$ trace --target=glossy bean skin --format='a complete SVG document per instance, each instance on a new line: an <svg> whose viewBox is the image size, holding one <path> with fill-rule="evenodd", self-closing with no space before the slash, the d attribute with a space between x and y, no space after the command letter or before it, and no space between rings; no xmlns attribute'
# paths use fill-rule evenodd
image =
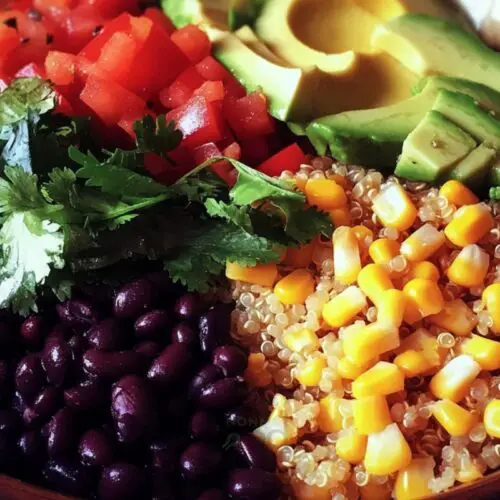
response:
<svg viewBox="0 0 500 500"><path fill-rule="evenodd" d="M77 385L64 391L64 398L66 403L70 408L81 411L98 410L109 404L109 395L108 397L106 386L96 380L84 380Z"/></svg>
<svg viewBox="0 0 500 500"><path fill-rule="evenodd" d="M39 432L34 430L25 432L21 435L17 442L18 451L21 457L29 463L42 462L45 456L45 449L44 444Z"/></svg>
<svg viewBox="0 0 500 500"><path fill-rule="evenodd" d="M198 294L194 293L188 292L179 297L174 306L174 310L179 319L183 319L190 320L194 320L199 316L202 311L202 303L201 299Z"/></svg>
<svg viewBox="0 0 500 500"><path fill-rule="evenodd" d="M125 347L127 343L127 333L123 324L115 318L108 318L95 325L88 331L86 335L88 342L92 348L103 351L108 351L119 350Z"/></svg>
<svg viewBox="0 0 500 500"><path fill-rule="evenodd" d="M138 338L155 338L160 336L165 337L171 322L170 314L166 310L157 309L148 312L142 315L135 321L134 326L135 333Z"/></svg>
<svg viewBox="0 0 500 500"><path fill-rule="evenodd" d="M30 407L26 408L23 413L23 420L27 426L37 425L46 421L61 407L63 398L61 391L54 387L49 387L44 388L36 397Z"/></svg>
<svg viewBox="0 0 500 500"><path fill-rule="evenodd" d="M73 412L68 408L63 408L54 415L47 425L47 449L49 456L53 458L63 456L75 445L75 441L77 430L77 422Z"/></svg>
<svg viewBox="0 0 500 500"><path fill-rule="evenodd" d="M42 360L42 365L46 373L47 379L50 383L58 387L62 387L65 383L69 381L73 373L73 354L67 342L60 338L52 337L47 339L41 356Z"/></svg>
<svg viewBox="0 0 500 500"><path fill-rule="evenodd" d="M222 378L222 373L218 368L211 364L207 364L200 369L198 371L192 378L189 384L188 391L188 395L192 400L197 401L203 389L209 384L216 382Z"/></svg>
<svg viewBox="0 0 500 500"><path fill-rule="evenodd" d="M226 378L206 385L202 390L199 397L200 404L205 407L222 410L226 410L236 406L242 402L246 395L246 390L243 381L237 378Z"/></svg>
<svg viewBox="0 0 500 500"><path fill-rule="evenodd" d="M163 387L171 387L186 377L190 373L192 362L192 356L187 346L183 344L171 344L165 348L163 352L154 360L148 372L147 376L155 385Z"/></svg>
<svg viewBox="0 0 500 500"><path fill-rule="evenodd" d="M182 436L174 436L156 440L151 443L149 447L150 453L150 462L155 473L162 477L170 478L176 476L178 469L178 458L180 453L187 443L187 440Z"/></svg>
<svg viewBox="0 0 500 500"><path fill-rule="evenodd" d="M200 316L199 323L200 346L202 351L208 355L211 355L214 350L218 347L229 343L230 339L229 330L230 332L230 309L225 305L223 304L212 307L209 311Z"/></svg>
<svg viewBox="0 0 500 500"><path fill-rule="evenodd" d="M126 351L107 352L90 349L83 355L83 369L88 375L112 381L118 379L127 374L141 372L144 365L143 357L138 353L132 350Z"/></svg>
<svg viewBox="0 0 500 500"><path fill-rule="evenodd" d="M132 375L124 377L114 384L111 395L111 410L115 426L117 436L119 441L127 443L132 443L151 432L157 424L157 417L151 389L147 383L143 378Z"/></svg>
<svg viewBox="0 0 500 500"><path fill-rule="evenodd" d="M152 308L157 300L156 294L152 283L148 280L140 279L123 286L118 292L115 298L113 308L114 316L122 318L129 318L133 319L137 318Z"/></svg>
<svg viewBox="0 0 500 500"><path fill-rule="evenodd" d="M43 470L43 474L49 485L61 492L81 497L86 496L93 486L93 480L91 472L76 462L72 460L64 458L49 460Z"/></svg>
<svg viewBox="0 0 500 500"><path fill-rule="evenodd" d="M190 435L193 440L202 440L206 441L215 439L219 436L220 428L216 418L209 412L201 410L192 415L189 425L189 429Z"/></svg>
<svg viewBox="0 0 500 500"><path fill-rule="evenodd" d="M112 441L105 433L99 430L93 429L86 432L81 438L78 449L81 461L84 465L91 466L103 466L111 464L113 462L115 454Z"/></svg>
<svg viewBox="0 0 500 500"><path fill-rule="evenodd" d="M230 410L225 413L225 422L227 427L232 430L242 433L249 432L262 425L268 420L262 416L257 409L249 406L239 406Z"/></svg>
<svg viewBox="0 0 500 500"><path fill-rule="evenodd" d="M240 375L242 375L247 366L247 355L238 347L230 345L225 345L216 348L213 352L212 357L212 363L220 368L224 375L230 377Z"/></svg>
<svg viewBox="0 0 500 500"><path fill-rule="evenodd" d="M95 305L86 299L71 299L56 306L57 313L62 323L69 327L79 331L83 331L87 329L92 325L97 323L100 319L102 315L101 313Z"/></svg>
<svg viewBox="0 0 500 500"><path fill-rule="evenodd" d="M276 469L276 458L274 452L252 434L247 434L240 437L236 443L235 448L240 456L245 460L248 466L264 470L270 472L274 472Z"/></svg>
<svg viewBox="0 0 500 500"><path fill-rule="evenodd" d="M199 345L199 334L197 330L189 323L184 321L178 323L172 328L171 335L171 343L183 343L187 345L192 349L194 347Z"/></svg>
<svg viewBox="0 0 500 500"><path fill-rule="evenodd" d="M19 415L15 410L11 409L6 409L4 410L0 410L0 432L7 435L11 435L16 434L21 427L21 421Z"/></svg>
<svg viewBox="0 0 500 500"><path fill-rule="evenodd" d="M31 315L23 321L20 327L20 333L23 340L24 345L30 349L33 350L38 348L42 345L45 332L45 327L44 322L42 317L38 315Z"/></svg>
<svg viewBox="0 0 500 500"><path fill-rule="evenodd" d="M149 340L147 340L137 344L134 348L135 351L145 357L149 361L151 361L159 355L162 350L161 344L157 342Z"/></svg>
<svg viewBox="0 0 500 500"><path fill-rule="evenodd" d="M185 449L180 458L180 465L182 474L185 478L198 481L218 473L222 463L222 454L219 448L210 444L202 442L195 442Z"/></svg>
<svg viewBox="0 0 500 500"><path fill-rule="evenodd" d="M262 499L271 500L277 500L281 494L282 486L280 481L276 475L259 469L254 468L252 469L235 469L229 473L227 483L227 490L230 498L237 500L258 500Z"/></svg>
<svg viewBox="0 0 500 500"><path fill-rule="evenodd" d="M30 354L26 356L18 363L15 374L15 384L18 391L24 396L29 399L33 398L41 389L45 382L45 376L38 356L34 354Z"/></svg>
<svg viewBox="0 0 500 500"><path fill-rule="evenodd" d="M127 463L120 462L111 465L103 469L99 483L99 494L102 500L135 500L140 498L141 490L144 484L144 479L140 470L134 465Z"/></svg>

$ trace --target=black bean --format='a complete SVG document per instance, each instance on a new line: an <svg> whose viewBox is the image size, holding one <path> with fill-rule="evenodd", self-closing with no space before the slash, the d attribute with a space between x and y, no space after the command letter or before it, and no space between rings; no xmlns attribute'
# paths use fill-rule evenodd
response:
<svg viewBox="0 0 500 500"><path fill-rule="evenodd" d="M16 410L18 413L22 414L25 410L27 408L27 404L26 399L19 391L17 391L13 394L12 399L12 408Z"/></svg>
<svg viewBox="0 0 500 500"><path fill-rule="evenodd" d="M192 356L187 346L183 344L171 344L165 348L163 352L155 359L150 368L147 375L150 380L156 385L163 387L170 387L179 382L187 376L191 370L192 366Z"/></svg>
<svg viewBox="0 0 500 500"><path fill-rule="evenodd" d="M200 369L194 376L191 380L189 386L188 391L188 395L191 399L196 400L198 399L204 387L222 378L222 373L218 368L211 364L207 364Z"/></svg>
<svg viewBox="0 0 500 500"><path fill-rule="evenodd" d="M221 369L225 376L234 376L243 374L243 373L247 366L247 355L238 347L230 345L225 345L216 348L213 352L212 359L213 364Z"/></svg>
<svg viewBox="0 0 500 500"><path fill-rule="evenodd" d="M241 432L247 432L253 430L266 422L266 418L263 417L256 408L248 406L241 406L232 409L225 413L225 419L226 425L229 429Z"/></svg>
<svg viewBox="0 0 500 500"><path fill-rule="evenodd" d="M77 432L77 423L73 412L68 408L63 408L54 415L47 425L47 449L50 456L53 457L62 456L75 446L75 440Z"/></svg>
<svg viewBox="0 0 500 500"><path fill-rule="evenodd" d="M170 393L168 398L166 398L162 405L163 414L168 420L172 420L174 422L185 424L189 417L191 412L191 406L186 397L186 393L182 390L179 392Z"/></svg>
<svg viewBox="0 0 500 500"><path fill-rule="evenodd" d="M19 414L13 409L8 409L4 410L0 410L0 433L10 434L11 435L16 433L21 427L21 420Z"/></svg>
<svg viewBox="0 0 500 500"><path fill-rule="evenodd" d="M146 381L142 378L134 375L129 375L119 380L113 387L111 397L111 410L118 439L123 442L132 443L151 432L154 428L157 422L156 412L152 395L150 388Z"/></svg>
<svg viewBox="0 0 500 500"><path fill-rule="evenodd" d="M88 347L88 344L84 337L80 335L74 335L67 342L72 352L73 360L81 360L81 358Z"/></svg>
<svg viewBox="0 0 500 500"><path fill-rule="evenodd" d="M83 299L72 299L57 305L56 306L57 313L62 323L79 331L83 331L87 329L92 325L97 323L101 317L101 313L94 304L87 300Z"/></svg>
<svg viewBox="0 0 500 500"><path fill-rule="evenodd" d="M93 479L90 471L73 460L64 458L48 461L43 471L43 474L48 483L58 491L72 495L82 496L86 496L92 488L93 484Z"/></svg>
<svg viewBox="0 0 500 500"><path fill-rule="evenodd" d="M212 489L204 491L200 496L198 496L197 500L226 500L227 498L223 491L219 489Z"/></svg>
<svg viewBox="0 0 500 500"><path fill-rule="evenodd" d="M169 438L171 439L166 438L166 439L154 441L150 446L150 459L153 469L159 476L166 477L172 477L176 475L178 462L179 451L183 444L179 439Z"/></svg>
<svg viewBox="0 0 500 500"><path fill-rule="evenodd" d="M50 418L62 404L62 395L60 391L54 387L45 387L34 400L31 406L25 409L23 415L23 419L26 425L30 426L39 424L44 422Z"/></svg>
<svg viewBox="0 0 500 500"><path fill-rule="evenodd" d="M217 438L220 432L220 427L215 417L211 413L202 410L197 412L192 415L189 425L189 430L191 438L195 440L211 440Z"/></svg>
<svg viewBox="0 0 500 500"><path fill-rule="evenodd" d="M9 393L10 383L10 376L9 363L4 360L0 360L0 400L3 400L8 397Z"/></svg>
<svg viewBox="0 0 500 500"><path fill-rule="evenodd" d="M151 361L159 355L162 350L162 347L160 343L153 341L144 341L137 344L134 348L135 351Z"/></svg>
<svg viewBox="0 0 500 500"><path fill-rule="evenodd" d="M249 467L253 467L265 470L270 472L274 472L276 468L276 460L274 452L252 434L247 434L240 437L236 443L236 447L235 448L241 457L244 458Z"/></svg>
<svg viewBox="0 0 500 500"><path fill-rule="evenodd" d="M213 475L217 474L222 463L222 454L219 448L211 444L200 442L195 442L188 447L181 455L180 462L181 472L185 478L195 480L201 480Z"/></svg>
<svg viewBox="0 0 500 500"><path fill-rule="evenodd" d="M191 320L195 320L200 315L202 311L203 303L199 295L195 293L185 293L176 301L174 309L177 316L181 319Z"/></svg>
<svg viewBox="0 0 500 500"><path fill-rule="evenodd" d="M0 321L0 344L2 351L6 350L10 351L16 340L15 336L14 331L10 325L5 321Z"/></svg>
<svg viewBox="0 0 500 500"><path fill-rule="evenodd" d="M103 466L111 464L114 458L114 453L113 444L109 436L100 430L93 429L86 432L81 438L79 446L79 453L82 463L89 466Z"/></svg>
<svg viewBox="0 0 500 500"><path fill-rule="evenodd" d="M183 343L187 345L191 348L199 345L199 334L197 330L191 325L187 322L183 321L176 324L172 329L171 335L171 339L172 343Z"/></svg>
<svg viewBox="0 0 500 500"><path fill-rule="evenodd" d="M65 340L57 337L52 337L46 340L45 346L41 354L42 364L47 376L47 380L52 384L58 387L63 386L71 378L73 367L73 353Z"/></svg>
<svg viewBox="0 0 500 500"><path fill-rule="evenodd" d="M146 276L147 280L154 284L157 289L160 296L161 296L162 302L167 302L173 297L182 291L182 287L177 284L173 283L168 273L164 271L159 271L150 273Z"/></svg>
<svg viewBox="0 0 500 500"><path fill-rule="evenodd" d="M29 354L22 359L17 366L15 374L15 385L19 392L24 396L29 399L33 398L40 390L44 384L45 380L45 376L38 356L34 354Z"/></svg>
<svg viewBox="0 0 500 500"><path fill-rule="evenodd" d="M98 350L107 351L119 350L126 346L127 342L127 333L122 322L115 318L108 318L91 327L86 336L90 346Z"/></svg>
<svg viewBox="0 0 500 500"><path fill-rule="evenodd" d="M230 342L230 311L225 304L212 307L212 308L200 317L199 324L200 346L202 351L208 354L210 354L219 346L227 344Z"/></svg>
<svg viewBox="0 0 500 500"><path fill-rule="evenodd" d="M239 378L225 378L209 384L203 388L199 397L200 404L207 408L211 408L225 410L236 406L242 402L246 395L245 385Z"/></svg>
<svg viewBox="0 0 500 500"><path fill-rule="evenodd" d="M51 341L54 340L66 341L70 338L72 333L70 328L62 324L59 324L52 328L46 338L46 344Z"/></svg>
<svg viewBox="0 0 500 500"><path fill-rule="evenodd" d="M170 315L164 310L154 310L146 313L141 316L135 321L134 327L137 336L141 338L153 338L159 336L165 337L168 329L171 323Z"/></svg>
<svg viewBox="0 0 500 500"><path fill-rule="evenodd" d="M119 291L114 300L114 312L115 316L125 318L136 318L153 307L156 301L156 294L152 284L149 280L140 279L123 286Z"/></svg>
<svg viewBox="0 0 500 500"><path fill-rule="evenodd" d="M30 349L34 349L38 348L42 345L44 334L44 322L42 317L37 315L31 315L21 324L20 331L24 344Z"/></svg>
<svg viewBox="0 0 500 500"><path fill-rule="evenodd" d="M66 390L64 393L64 398L67 405L76 410L82 410L86 411L93 410L98 410L109 404L109 396L106 386L95 380L84 380L76 386Z"/></svg>
<svg viewBox="0 0 500 500"><path fill-rule="evenodd" d="M35 430L31 430L26 432L22 434L17 443L17 445L21 458L29 462L40 462L43 460L45 453L43 441L41 437L39 432Z"/></svg>
<svg viewBox="0 0 500 500"><path fill-rule="evenodd" d="M136 500L141 497L144 480L142 473L135 465L121 462L117 463L105 468L102 472L99 484L99 494L102 500Z"/></svg>
<svg viewBox="0 0 500 500"><path fill-rule="evenodd" d="M151 500L179 500L179 494L173 486L172 481L168 480L167 478L156 475L153 478L153 486L152 488L153 492Z"/></svg>
<svg viewBox="0 0 500 500"><path fill-rule="evenodd" d="M276 474L254 468L252 469L235 469L229 473L227 483L227 490L230 498L240 500L261 500L259 499L273 500L278 499L281 494L282 489L282 485Z"/></svg>
<svg viewBox="0 0 500 500"><path fill-rule="evenodd" d="M85 372L89 375L109 380L116 380L127 374L136 373L140 372L143 368L144 364L144 358L138 353L131 350L127 351L107 352L90 349L83 355L83 367Z"/></svg>

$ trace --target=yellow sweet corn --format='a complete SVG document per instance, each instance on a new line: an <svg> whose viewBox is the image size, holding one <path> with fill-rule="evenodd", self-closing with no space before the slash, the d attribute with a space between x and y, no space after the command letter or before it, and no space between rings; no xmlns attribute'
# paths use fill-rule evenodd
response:
<svg viewBox="0 0 500 500"><path fill-rule="evenodd" d="M445 430L452 436L464 436L468 434L477 421L477 416L450 400L445 399L435 402L432 406L432 414Z"/></svg>
<svg viewBox="0 0 500 500"><path fill-rule="evenodd" d="M372 242L369 248L369 254L374 263L383 265L387 264L395 257L400 254L400 244L395 240L391 240L387 238L380 238Z"/></svg>
<svg viewBox="0 0 500 500"><path fill-rule="evenodd" d="M463 206L455 213L453 220L448 224L444 230L446 236L455 246L464 247L476 243L494 227L494 221L489 207L483 203L476 203L478 204Z"/></svg>
<svg viewBox="0 0 500 500"><path fill-rule="evenodd" d="M352 464L360 464L363 460L365 455L367 443L367 437L358 433L355 428L350 428L343 433L336 441L336 455Z"/></svg>
<svg viewBox="0 0 500 500"><path fill-rule="evenodd" d="M347 198L343 187L333 180L327 179L309 179L306 184L305 188L305 192L308 203L317 207L322 210L327 211L343 207L343 206L347 205Z"/></svg>
<svg viewBox="0 0 500 500"><path fill-rule="evenodd" d="M403 321L406 305L406 296L402 291L395 289L392 289L382 292L379 301L378 299L377 316L377 322L381 324L399 328Z"/></svg>
<svg viewBox="0 0 500 500"><path fill-rule="evenodd" d="M282 303L287 305L302 304L305 302L306 298L314 292L315 282L310 272L306 269L297 269L292 272L277 282L274 288L274 293Z"/></svg>
<svg viewBox="0 0 500 500"><path fill-rule="evenodd" d="M412 349L408 349L394 358L393 363L400 368L406 377L415 377L426 373L433 368L432 364L430 362L421 351L417 351Z"/></svg>
<svg viewBox="0 0 500 500"><path fill-rule="evenodd" d="M327 366L326 360L321 356L316 357L307 359L303 365L297 367L296 371L295 376L299 383L305 386L317 386L321 379L323 369Z"/></svg>
<svg viewBox="0 0 500 500"><path fill-rule="evenodd" d="M352 394L357 399L372 395L387 395L404 390L404 375L396 365L384 361L380 361L371 368L355 379L352 383Z"/></svg>
<svg viewBox="0 0 500 500"><path fill-rule="evenodd" d="M457 481L463 483L467 483L475 481L483 477L483 475L478 465L475 461L471 460L469 456L463 458L461 464L461 468L457 472L456 477Z"/></svg>
<svg viewBox="0 0 500 500"><path fill-rule="evenodd" d="M381 265L377 264L369 264L359 271L357 279L359 287L374 304L377 305L379 299L385 290L393 289L394 287L387 270Z"/></svg>
<svg viewBox="0 0 500 500"><path fill-rule="evenodd" d="M443 310L439 313L428 317L429 322L446 330L458 336L467 336L472 332L477 323L477 316L462 299L455 299L444 304Z"/></svg>
<svg viewBox="0 0 500 500"><path fill-rule="evenodd" d="M440 195L445 197L448 201L450 203L458 207L465 205L470 205L475 204L479 202L479 198L468 188L463 184L456 180L450 180L441 186L439 193Z"/></svg>
<svg viewBox="0 0 500 500"><path fill-rule="evenodd" d="M362 435L368 435L377 432L379 432L392 422L392 420L386 398L384 395L374 395L361 398L353 401L353 409L354 425L358 433Z"/></svg>
<svg viewBox="0 0 500 500"><path fill-rule="evenodd" d="M494 438L500 438L500 399L494 399L488 403L484 411L483 419L483 423L488 434L490 436Z"/></svg>
<svg viewBox="0 0 500 500"><path fill-rule="evenodd" d="M401 245L401 254L405 256L409 261L413 262L424 261L430 257L445 243L446 239L443 232L436 229L433 225L426 223L417 230L412 233Z"/></svg>
<svg viewBox="0 0 500 500"><path fill-rule="evenodd" d="M398 352L402 353L408 350L413 350L423 354L433 369L441 366L448 350L444 348L440 347L436 337L430 334L430 332L423 328L419 328L407 337L404 338L401 342L400 348Z"/></svg>
<svg viewBox="0 0 500 500"><path fill-rule="evenodd" d="M471 385L481 371L481 367L470 355L460 355L446 364L443 368L434 375L430 382L429 389L438 399L449 399L454 402L458 402L466 396Z"/></svg>
<svg viewBox="0 0 500 500"><path fill-rule="evenodd" d="M350 380L354 380L367 370L373 366L378 360L378 356L369 361L367 364L359 366L353 363L350 359L346 357L342 357L338 363L337 369L340 376L344 379Z"/></svg>
<svg viewBox="0 0 500 500"><path fill-rule="evenodd" d="M372 209L384 227L392 227L404 231L411 227L417 216L417 209L404 189L396 183L389 185L378 195L374 198Z"/></svg>
<svg viewBox="0 0 500 500"><path fill-rule="evenodd" d="M358 245L362 256L366 256L374 238L374 234L372 230L365 226L361 225L357 225L352 228L358 242Z"/></svg>
<svg viewBox="0 0 500 500"><path fill-rule="evenodd" d="M320 344L319 339L315 332L307 328L305 328L300 330L287 332L283 335L283 341L286 346L287 347L294 352L311 351L317 350Z"/></svg>
<svg viewBox="0 0 500 500"><path fill-rule="evenodd" d="M351 215L349 207L346 206L329 211L330 217L333 223L336 227L345 226L349 226L351 223Z"/></svg>
<svg viewBox="0 0 500 500"><path fill-rule="evenodd" d="M433 492L429 486L429 481L435 477L434 472L435 462L433 457L421 457L413 458L410 464L405 468L399 471L395 484L394 491L394 496L395 500L420 500L424 498L432 496Z"/></svg>
<svg viewBox="0 0 500 500"><path fill-rule="evenodd" d="M272 287L278 276L278 271L275 263L262 264L251 267L245 267L235 263L227 262L226 265L226 277L229 279L242 281L263 286Z"/></svg>
<svg viewBox="0 0 500 500"><path fill-rule="evenodd" d="M411 463L412 457L411 449L396 423L392 423L383 430L368 436L367 445L364 461L364 465L368 474L381 475L386 475L394 473L407 467Z"/></svg>
<svg viewBox="0 0 500 500"><path fill-rule="evenodd" d="M247 367L244 373L245 381L252 387L264 387L268 385L272 382L272 374L265 368L266 358L264 354L260 353L250 353L248 357Z"/></svg>
<svg viewBox="0 0 500 500"><path fill-rule="evenodd" d="M438 268L432 262L426 261L412 263L406 276L408 281L412 279L418 278L431 280L437 282L440 277L440 273Z"/></svg>
<svg viewBox="0 0 500 500"><path fill-rule="evenodd" d="M346 333L343 337L342 342L343 350L346 356L354 363L358 365L363 365L370 362L374 357L393 350L399 347L400 341L398 328L388 325L386 325L376 322Z"/></svg>
<svg viewBox="0 0 500 500"><path fill-rule="evenodd" d="M485 288L482 295L482 299L485 305L487 310L491 317L493 322L491 329L495 334L500 334L500 283L494 283Z"/></svg>
<svg viewBox="0 0 500 500"><path fill-rule="evenodd" d="M269 419L266 423L254 430L253 433L257 438L266 444L275 451L282 446L295 444L297 440L298 432L297 426L292 419L289 419L281 417L274 417Z"/></svg>
<svg viewBox="0 0 500 500"><path fill-rule="evenodd" d="M290 267L297 268L303 268L307 267L311 263L315 245L314 242L310 242L310 243L299 246L298 248L290 247L287 250L287 254L284 261L285 265Z"/></svg>
<svg viewBox="0 0 500 500"><path fill-rule="evenodd" d="M478 335L472 334L470 338L465 340L460 346L460 352L470 356L478 363L479 363L484 370L494 371L500 369L500 342Z"/></svg>
<svg viewBox="0 0 500 500"><path fill-rule="evenodd" d="M340 412L341 405L350 404L349 400L342 399L330 394L330 395L323 397L319 402L320 411L317 420L318 425L320 430L326 433L337 432L342 429L343 416Z"/></svg>
<svg viewBox="0 0 500 500"><path fill-rule="evenodd" d="M383 484L379 484L372 481L369 481L367 485L359 488L361 500L390 500L392 497L392 493L388 483L389 481Z"/></svg>
<svg viewBox="0 0 500 500"><path fill-rule="evenodd" d="M407 323L412 324L430 315L439 313L444 308L444 300L440 289L437 283L433 281L417 278L406 283L402 291L406 297L406 306L404 318Z"/></svg>
<svg viewBox="0 0 500 500"><path fill-rule="evenodd" d="M356 286L350 286L323 306L322 316L325 322L332 328L339 328L345 325L350 321L366 307L367 303L365 294Z"/></svg>
<svg viewBox="0 0 500 500"><path fill-rule="evenodd" d="M487 273L490 259L489 255L476 244L470 244L462 249L450 266L447 271L448 278L453 282L457 284L468 288L478 286L482 284Z"/></svg>
<svg viewBox="0 0 500 500"><path fill-rule="evenodd" d="M336 229L333 235L333 250L334 272L334 276L336 280L345 285L351 284L355 282L361 268L361 258L357 239L352 229L346 226L341 226Z"/></svg>

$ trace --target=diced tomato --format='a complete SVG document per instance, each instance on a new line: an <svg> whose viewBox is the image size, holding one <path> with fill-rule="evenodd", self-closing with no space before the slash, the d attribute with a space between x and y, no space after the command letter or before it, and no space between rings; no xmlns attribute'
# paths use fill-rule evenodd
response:
<svg viewBox="0 0 500 500"><path fill-rule="evenodd" d="M43 15L43 16L48 18L62 26L66 24L66 22L70 15L71 9L76 6L77 0L33 0L33 7Z"/></svg>
<svg viewBox="0 0 500 500"><path fill-rule="evenodd" d="M302 164L307 164L308 162L307 158L298 144L294 143L280 151L258 166L258 170L270 176L278 177L285 170L293 172L297 172Z"/></svg>
<svg viewBox="0 0 500 500"><path fill-rule="evenodd" d="M160 92L160 101L166 108L171 109L178 107L186 103L191 97L194 91L199 88L204 84L204 80L199 74L194 67L191 67L186 70L168 87Z"/></svg>
<svg viewBox="0 0 500 500"><path fill-rule="evenodd" d="M167 185L169 185L176 181L192 169L194 165L191 155L181 146L169 153L169 157L175 161L174 165L170 164L168 161L153 153L146 153L144 160L144 165L146 169L157 181Z"/></svg>
<svg viewBox="0 0 500 500"><path fill-rule="evenodd" d="M139 0L83 0L82 3L92 7L92 8L102 16L109 18L113 17L125 11L127 12L138 13L139 9Z"/></svg>
<svg viewBox="0 0 500 500"><path fill-rule="evenodd" d="M175 31L175 27L168 17L159 9L154 7L149 7L144 11L144 15L150 19L155 23L160 26L164 28L165 32L170 35Z"/></svg>
<svg viewBox="0 0 500 500"><path fill-rule="evenodd" d="M46 78L45 72L43 68L36 63L31 63L24 66L18 70L14 76L16 78L29 77L33 77Z"/></svg>
<svg viewBox="0 0 500 500"><path fill-rule="evenodd" d="M62 94L58 93L57 96L57 100L56 105L55 112L58 113L68 116L74 116L75 112L73 108L69 102Z"/></svg>
<svg viewBox="0 0 500 500"><path fill-rule="evenodd" d="M211 47L211 43L206 33L196 26L194 25L187 25L174 32L171 36L172 41L179 47L192 63L197 63L210 54Z"/></svg>
<svg viewBox="0 0 500 500"><path fill-rule="evenodd" d="M207 102L203 97L197 96L188 101L185 105L171 111L166 115L167 121L173 120L176 122L178 129L182 131L184 137L183 144L187 147L192 148L210 142L216 142L222 139L224 135L225 127L224 122L220 108L213 103Z"/></svg>
<svg viewBox="0 0 500 500"><path fill-rule="evenodd" d="M231 73L223 66L210 55L203 59L195 66L197 70L204 79L211 81L225 81L232 77Z"/></svg>
<svg viewBox="0 0 500 500"><path fill-rule="evenodd" d="M146 107L145 101L114 82L105 80L95 76L89 76L85 86L80 94L80 98L106 125L111 126L116 124L121 120L133 119L144 115Z"/></svg>
<svg viewBox="0 0 500 500"><path fill-rule="evenodd" d="M242 151L240 146L237 142L233 142L233 143L226 147L223 151L223 156L225 156L236 160L240 160L241 158Z"/></svg>
<svg viewBox="0 0 500 500"><path fill-rule="evenodd" d="M68 35L67 50L74 52L78 52L88 43L92 40L98 27L103 25L105 18L91 6L81 4L71 11L66 21L66 30Z"/></svg>
<svg viewBox="0 0 500 500"><path fill-rule="evenodd" d="M76 69L75 61L77 57L72 54L56 51L52 51L47 54L45 62L45 70L48 79L57 85L69 85L74 81Z"/></svg>
<svg viewBox="0 0 500 500"><path fill-rule="evenodd" d="M250 139L256 137L272 134L275 130L275 125L273 119L269 114L267 110L267 101L264 95L257 92L255 92L236 100L225 106L225 114L232 129L239 139Z"/></svg>
<svg viewBox="0 0 500 500"><path fill-rule="evenodd" d="M225 93L224 88L224 84L220 81L208 81L203 83L200 87L195 90L194 95L197 96L203 96L208 102L221 101L224 99L224 95Z"/></svg>
<svg viewBox="0 0 500 500"><path fill-rule="evenodd" d="M194 149L193 154L196 166L214 158L224 155L214 143L207 143ZM228 184L232 185L234 182L234 178L231 174L233 167L228 161L221 160L209 166L221 179L223 179Z"/></svg>
<svg viewBox="0 0 500 500"><path fill-rule="evenodd" d="M244 162L253 165L257 165L261 163L266 160L270 156L271 152L269 144L268 138L263 136L247 140L239 141L242 149L242 157Z"/></svg>
<svg viewBox="0 0 500 500"><path fill-rule="evenodd" d="M17 32L14 28L7 26L3 24L0 24L0 53L3 57L8 54L14 50L20 43L19 36Z"/></svg>
<svg viewBox="0 0 500 500"><path fill-rule="evenodd" d="M126 80L137 52L137 44L130 34L118 31L113 34L101 49L101 53L96 63L96 68L106 71L109 75L109 78L117 82L122 82Z"/></svg>
<svg viewBox="0 0 500 500"><path fill-rule="evenodd" d="M224 86L225 84L225 95L228 100L240 99L246 95L246 91L243 85L239 84L241 83L232 76L226 80Z"/></svg>

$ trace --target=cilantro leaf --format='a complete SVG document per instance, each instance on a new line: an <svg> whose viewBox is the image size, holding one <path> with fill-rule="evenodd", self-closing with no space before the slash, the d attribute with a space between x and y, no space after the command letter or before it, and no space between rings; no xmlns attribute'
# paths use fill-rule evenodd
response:
<svg viewBox="0 0 500 500"><path fill-rule="evenodd" d="M176 124L172 121L167 123L164 115L158 116L155 121L149 114L142 118L144 119L134 122L134 130L136 134L136 141L138 149L142 152L150 152L155 153L169 160L171 159L165 153L174 149L179 146L182 140L182 132L176 129Z"/></svg>
<svg viewBox="0 0 500 500"><path fill-rule="evenodd" d="M500 187L491 187L489 191L489 195L490 199L495 200L500 200Z"/></svg>
<svg viewBox="0 0 500 500"><path fill-rule="evenodd" d="M228 204L223 201L219 201L213 198L210 198L205 201L205 207L209 216L221 218L233 223L250 234L253 230L251 218L249 212L246 207L240 207Z"/></svg>

